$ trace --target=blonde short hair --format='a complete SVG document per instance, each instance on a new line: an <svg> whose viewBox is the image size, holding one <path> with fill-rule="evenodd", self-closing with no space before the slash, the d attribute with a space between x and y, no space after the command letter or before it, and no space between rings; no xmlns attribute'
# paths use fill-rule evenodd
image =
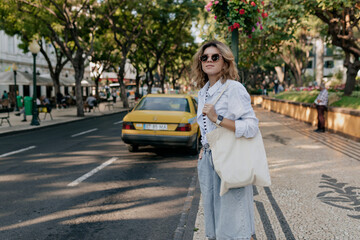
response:
<svg viewBox="0 0 360 240"><path fill-rule="evenodd" d="M216 40L212 40L202 45L195 55L193 56L193 60L191 72L192 79L198 87L202 88L209 80L207 74L202 70L202 66L200 60L200 56L202 56L206 48L211 47L216 47L219 51L224 61L224 67L221 73L222 82L224 82L228 79L239 80L238 70L232 52L228 46L223 43Z"/></svg>

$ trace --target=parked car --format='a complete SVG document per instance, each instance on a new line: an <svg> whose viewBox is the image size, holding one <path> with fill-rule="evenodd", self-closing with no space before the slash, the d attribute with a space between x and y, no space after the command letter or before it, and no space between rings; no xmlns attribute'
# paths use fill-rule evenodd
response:
<svg viewBox="0 0 360 240"><path fill-rule="evenodd" d="M198 154L200 147L200 131L196 119L197 104L194 98L188 95L153 94L150 94L143 97L130 113L125 116L123 120L122 139L128 146L129 152L137 151L139 146L151 145L152 146L179 147L188 147L191 154Z"/></svg>

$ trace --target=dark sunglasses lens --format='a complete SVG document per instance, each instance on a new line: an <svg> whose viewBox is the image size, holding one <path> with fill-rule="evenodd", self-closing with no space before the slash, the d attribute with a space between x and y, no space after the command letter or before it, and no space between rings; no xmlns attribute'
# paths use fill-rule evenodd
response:
<svg viewBox="0 0 360 240"><path fill-rule="evenodd" d="M215 54L211 56L212 61L214 61L214 62L219 60L220 57L219 54Z"/></svg>
<svg viewBox="0 0 360 240"><path fill-rule="evenodd" d="M207 61L208 57L207 55L202 55L200 58L201 61L203 62Z"/></svg>

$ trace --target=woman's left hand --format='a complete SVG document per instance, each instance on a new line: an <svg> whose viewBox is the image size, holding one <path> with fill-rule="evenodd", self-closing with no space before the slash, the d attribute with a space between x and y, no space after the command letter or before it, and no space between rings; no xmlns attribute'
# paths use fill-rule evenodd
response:
<svg viewBox="0 0 360 240"><path fill-rule="evenodd" d="M213 122L216 122L217 118L217 116L214 105L210 104L205 104L203 109L202 112L205 115Z"/></svg>

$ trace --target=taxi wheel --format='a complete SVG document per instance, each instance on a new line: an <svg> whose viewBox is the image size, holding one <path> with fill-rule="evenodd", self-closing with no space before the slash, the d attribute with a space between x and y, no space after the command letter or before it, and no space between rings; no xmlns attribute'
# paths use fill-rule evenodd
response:
<svg viewBox="0 0 360 240"><path fill-rule="evenodd" d="M139 149L138 145L128 145L128 151L130 152L134 152L138 151L138 147Z"/></svg>
<svg viewBox="0 0 360 240"><path fill-rule="evenodd" d="M200 149L199 150L200 146L200 137L197 137L193 144L193 145L190 150L190 152L192 155L196 155L198 154Z"/></svg>

